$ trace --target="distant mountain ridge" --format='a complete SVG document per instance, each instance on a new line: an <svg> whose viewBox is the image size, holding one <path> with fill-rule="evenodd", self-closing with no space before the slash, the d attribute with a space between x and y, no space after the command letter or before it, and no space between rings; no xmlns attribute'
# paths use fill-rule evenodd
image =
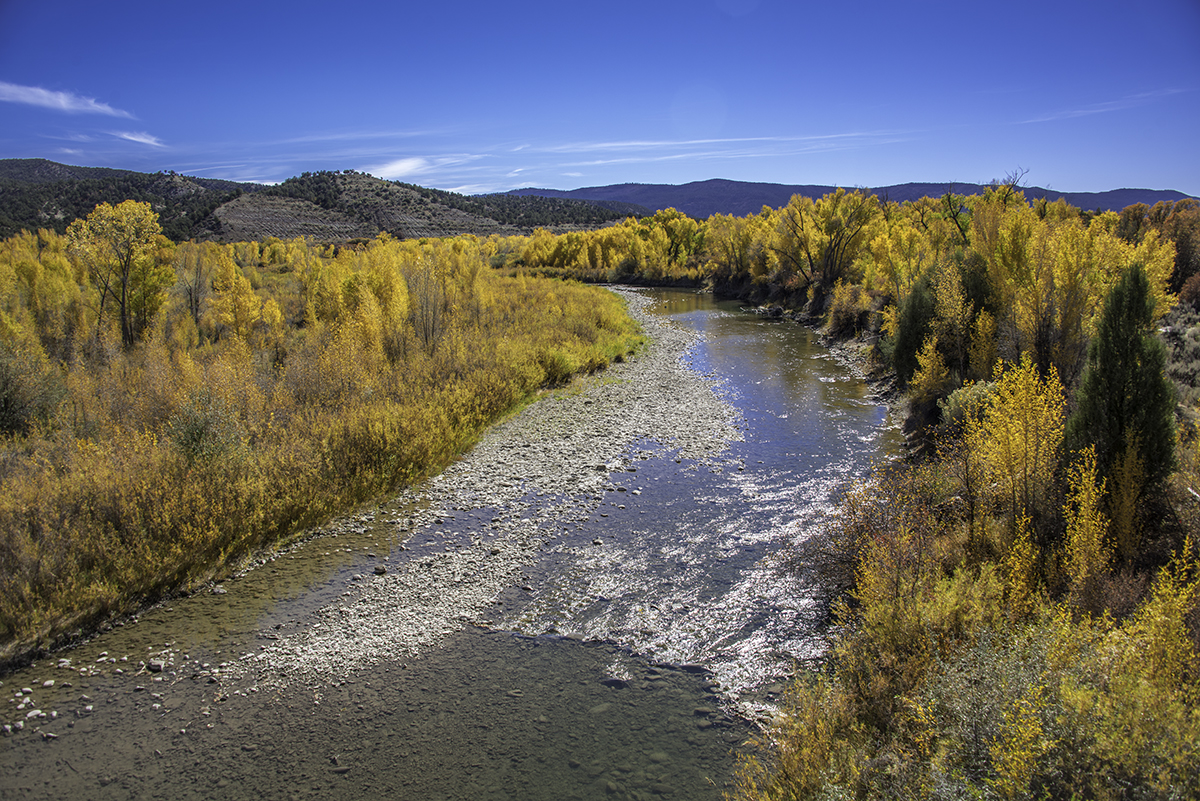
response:
<svg viewBox="0 0 1200 801"><path fill-rule="evenodd" d="M757 213L765 206L777 208L787 204L792 196L797 194L817 198L834 191L838 187L819 185L792 185L735 181L723 179L712 179L678 185L662 184L620 184L582 188L568 191L532 188L513 190L507 194L632 204L644 207L651 213L666 208L674 208L694 218L704 219L715 213L743 216ZM1153 204L1160 201L1177 201L1191 196L1173 190L1120 189L1097 193L1079 192L1060 192L1039 187L1021 187L1026 197L1031 200L1044 197L1052 201L1062 198L1071 205L1087 210L1120 210L1135 203ZM965 195L982 193L988 185L968 183L907 183L865 189L895 202L913 201L926 196L939 197L950 191Z"/></svg>
<svg viewBox="0 0 1200 801"><path fill-rule="evenodd" d="M158 214L165 234L174 241L197 240L231 241L306 236L320 242L337 243L372 238L384 231L399 238L530 233L541 226L557 233L599 227L630 215L641 216L672 207L700 220L719 212L741 216L785 205L795 193L817 198L835 190L833 186L760 183L713 179L679 185L623 184L569 190L520 189L505 193L471 196L385 180L351 170L305 173L274 186L180 175L173 172L146 173L99 167L71 166L43 159L0 159L0 239L26 229L51 228L62 233L73 219L88 215L98 203L131 200L149 203ZM1065 193L1030 186L1024 189L1027 198L1062 198L1081 209L1119 210L1131 204L1181 200L1187 195L1165 190L1121 189L1099 193ZM953 192L970 195L988 188L980 184L910 183L869 189L876 194L898 202Z"/></svg>

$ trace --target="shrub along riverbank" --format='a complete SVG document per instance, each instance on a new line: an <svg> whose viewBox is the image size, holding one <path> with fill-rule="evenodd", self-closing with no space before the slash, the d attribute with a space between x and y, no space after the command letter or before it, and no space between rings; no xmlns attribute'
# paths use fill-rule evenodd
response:
<svg viewBox="0 0 1200 801"><path fill-rule="evenodd" d="M521 254L526 268L580 277L702 282L727 295L789 307L836 339L858 337L874 374L890 371L902 391L913 458L850 490L825 536L800 547L795 559L823 573L834 625L826 668L798 676L757 755L743 759L735 797L742 799L930 798L1195 798L1200 796L1200 460L1197 448L1197 303L1200 297L1200 204L1190 201L1091 214L1063 203L1027 202L1012 180L975 197L949 195L896 205L864 192L839 192L738 218L716 215L700 223L669 211L601 231L535 239Z"/></svg>
<svg viewBox="0 0 1200 801"><path fill-rule="evenodd" d="M65 236L23 233L0 244L0 425L0 661L17 657L154 598L197 584L314 523L436 471L471 444L483 428L543 388L596 369L637 349L642 340L617 297L600 289L546 279L501 276L488 267L497 245L477 238L399 242L385 238L340 251L299 241L172 246L158 235L152 213L140 203L103 208Z"/></svg>

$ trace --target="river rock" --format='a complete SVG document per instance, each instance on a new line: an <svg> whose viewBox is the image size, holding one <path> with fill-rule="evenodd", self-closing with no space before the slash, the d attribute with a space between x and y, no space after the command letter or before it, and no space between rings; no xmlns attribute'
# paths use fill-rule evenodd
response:
<svg viewBox="0 0 1200 801"><path fill-rule="evenodd" d="M360 585L350 600L340 599L315 612L313 623L249 654L220 676L221 683L255 679L260 686L284 686L299 681L316 687L384 659L410 659L471 622L493 613L495 598L523 584L523 573L561 531L579 530L600 511L605 492L627 482L609 480L611 474L626 476L631 442L651 441L673 453L701 464L742 436L734 422L737 412L680 358L699 336L648 312L654 301L635 292L624 293L631 311L655 341L644 357L612 366L602 381L582 382L582 389L530 407L486 431L474 448L435 477L402 493L396 500L414 510L389 522L407 534L419 557L398 555L383 579ZM467 543L446 539L436 523L452 521L459 511L478 512L478 535ZM550 619L529 622L529 634L557 630ZM616 540L598 553L619 552L622 543ZM451 550L431 555L429 548L457 545Z"/></svg>

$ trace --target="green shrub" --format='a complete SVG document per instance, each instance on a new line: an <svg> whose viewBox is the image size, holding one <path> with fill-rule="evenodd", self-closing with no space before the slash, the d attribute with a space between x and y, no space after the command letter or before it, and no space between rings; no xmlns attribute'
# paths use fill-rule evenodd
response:
<svg viewBox="0 0 1200 801"><path fill-rule="evenodd" d="M51 420L67 393L61 378L38 345L32 342L0 343L0 435L27 434L37 425L45 425Z"/></svg>
<svg viewBox="0 0 1200 801"><path fill-rule="evenodd" d="M910 381L918 366L918 354L924 344L936 314L936 302L933 292L930 278L927 274L915 283L912 290L902 303L897 320L897 331L892 349L892 357L898 380L905 385Z"/></svg>
<svg viewBox="0 0 1200 801"><path fill-rule="evenodd" d="M202 388L191 394L186 404L173 415L167 425L168 436L188 463L205 462L231 454L241 446L244 435L234 409L223 399L218 397L208 388Z"/></svg>

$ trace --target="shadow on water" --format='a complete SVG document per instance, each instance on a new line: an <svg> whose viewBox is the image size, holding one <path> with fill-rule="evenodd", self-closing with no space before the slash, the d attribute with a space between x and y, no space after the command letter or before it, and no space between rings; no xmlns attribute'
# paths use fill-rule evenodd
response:
<svg viewBox="0 0 1200 801"><path fill-rule="evenodd" d="M800 326L740 313L737 305L686 292L651 292L663 313L703 335L687 358L739 412L745 437L709 464L682 459L655 443L633 442L629 472L614 476L594 515L553 535L542 561L527 570L528 587L513 587L497 598L490 629L467 628L416 659L381 661L325 686L231 692L220 678L234 661L305 625L314 611L348 596L374 563L418 558L468 538L490 517L485 512L410 532L403 523L413 510L393 503L350 517L214 592L175 600L89 642L2 678L0 722L23 727L0 741L0 797L58 798L373 797L426 799L719 798L733 770L734 753L752 727L727 712L753 710L772 697L795 661L820 650L803 584L779 570L781 552L819 526L838 487L866 470L869 460L890 442L882 413L861 384Z"/></svg>

